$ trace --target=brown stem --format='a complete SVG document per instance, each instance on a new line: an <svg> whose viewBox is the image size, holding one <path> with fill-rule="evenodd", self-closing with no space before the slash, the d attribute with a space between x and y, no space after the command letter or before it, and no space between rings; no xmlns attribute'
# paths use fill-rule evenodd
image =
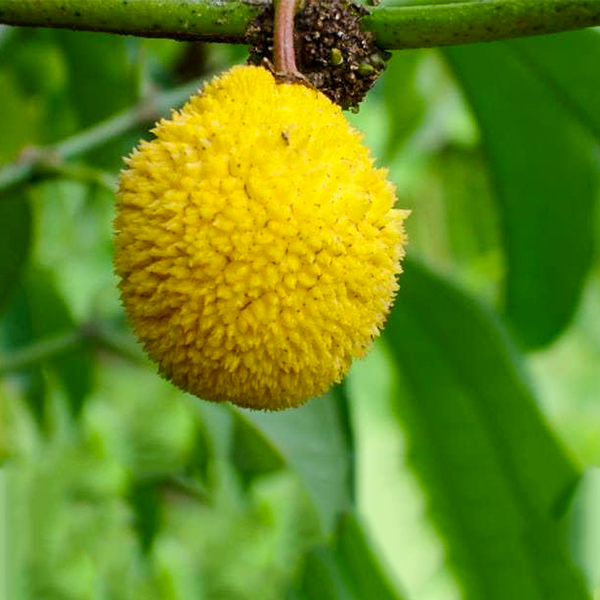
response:
<svg viewBox="0 0 600 600"><path fill-rule="evenodd" d="M284 78L289 79L303 78L297 68L295 59L294 36L294 19L299 0L276 0L275 8L274 27L274 65L276 74Z"/></svg>

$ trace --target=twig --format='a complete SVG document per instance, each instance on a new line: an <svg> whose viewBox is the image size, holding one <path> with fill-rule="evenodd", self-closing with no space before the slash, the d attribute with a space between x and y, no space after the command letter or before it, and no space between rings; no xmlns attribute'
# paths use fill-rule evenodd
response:
<svg viewBox="0 0 600 600"><path fill-rule="evenodd" d="M77 329L52 336L34 343L21 349L12 352L11 356L0 357L0 375L10 372L17 371L23 369L47 359L63 354L79 346L85 339L85 332L83 328L77 328Z"/></svg>
<svg viewBox="0 0 600 600"><path fill-rule="evenodd" d="M51 175L63 177L67 179L80 181L95 184L102 187L112 194L116 192L117 186L117 178L114 174L82 164L78 164L64 161L47 160L41 159L37 165L41 173Z"/></svg>
<svg viewBox="0 0 600 600"><path fill-rule="evenodd" d="M107 322L92 324L90 338L97 347L109 353L120 357L129 362L142 366L146 366L149 364L147 359L140 346L134 342L133 338L124 331L118 329L113 325Z"/></svg>
<svg viewBox="0 0 600 600"><path fill-rule="evenodd" d="M154 120L171 109L178 106L188 98L190 94L199 88L199 82L189 82L181 86L146 99L139 105L118 114L94 126L60 142L50 146L28 148L15 160L0 169L0 193L27 180L35 174L39 169L50 168L57 170L68 168L60 166L65 160L76 157L96 148L131 129L146 122Z"/></svg>
<svg viewBox="0 0 600 600"><path fill-rule="evenodd" d="M131 339L108 323L89 322L68 331L57 334L35 342L25 347L11 352L10 356L0 356L0 375L21 370L46 360L54 358L79 347L84 344L102 349L135 364L146 365L147 361L139 348L133 343Z"/></svg>

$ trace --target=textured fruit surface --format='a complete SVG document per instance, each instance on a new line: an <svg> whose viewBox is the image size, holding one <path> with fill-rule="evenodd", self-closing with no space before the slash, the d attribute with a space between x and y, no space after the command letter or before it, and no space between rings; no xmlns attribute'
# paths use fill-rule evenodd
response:
<svg viewBox="0 0 600 600"><path fill-rule="evenodd" d="M265 409L280 409L301 404L343 378L353 359L364 355L381 328L395 294L405 240L402 222L408 213L392 208L396 195L383 170L375 168L360 135L347 123L340 110L320 93L297 84L279 84L263 67L237 66L211 82L180 111L156 124L153 141L142 141L126 161L128 167L121 173L115 227L115 263L123 304L137 336L164 376L200 398Z"/></svg>

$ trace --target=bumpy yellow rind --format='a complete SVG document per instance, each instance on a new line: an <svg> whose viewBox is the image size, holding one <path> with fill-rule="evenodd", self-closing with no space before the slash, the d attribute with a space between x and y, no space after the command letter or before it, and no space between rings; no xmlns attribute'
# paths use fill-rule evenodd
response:
<svg viewBox="0 0 600 600"><path fill-rule="evenodd" d="M150 357L158 363L161 373L181 388L207 400L230 401L245 407L275 410L298 405L330 388L346 374L353 359L364 355L382 326L395 294L405 240L403 222L407 212L394 209L395 191L382 169L375 168L358 132L348 125L339 108L320 93L298 84L278 84L265 68L238 65L211 82L180 111L156 124L153 141L142 141L127 160L119 185L115 260L123 304L134 329Z"/></svg>

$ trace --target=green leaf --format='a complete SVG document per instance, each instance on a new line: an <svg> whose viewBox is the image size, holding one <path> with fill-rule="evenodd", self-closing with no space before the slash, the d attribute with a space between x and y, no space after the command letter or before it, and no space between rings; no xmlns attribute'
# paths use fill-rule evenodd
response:
<svg viewBox="0 0 600 600"><path fill-rule="evenodd" d="M161 480L149 479L151 480L132 481L128 495L129 502L135 517L134 526L138 534L142 550L146 553L150 551L153 542L161 527L162 515Z"/></svg>
<svg viewBox="0 0 600 600"><path fill-rule="evenodd" d="M349 513L341 518L338 527L336 541L336 552L338 559L348 578L352 581L357 597L366 599L375 598L379 600L399 600L399 595L383 570L375 553L361 525L354 514Z"/></svg>
<svg viewBox="0 0 600 600"><path fill-rule="evenodd" d="M24 349L44 339L49 339L56 335L74 331L76 327L69 310L49 274L39 269L29 269L1 324L0 333L3 348L2 353ZM75 349L63 352L38 364L28 367L16 375L22 379L25 392L25 398L41 428L46 426L46 383L42 366L49 367L56 375L66 394L72 414L76 416L80 413L82 406L92 387L92 359L90 351L83 344Z"/></svg>
<svg viewBox="0 0 600 600"><path fill-rule="evenodd" d="M284 462L281 456L270 444L253 425L236 413L233 436L232 461L242 476L244 483L248 484L256 477L271 473L284 467Z"/></svg>
<svg viewBox="0 0 600 600"><path fill-rule="evenodd" d="M575 561L582 570L591 587L597 596L600 591L600 524L600 514L598 510L600 503L600 467L590 467L584 471L573 497L566 520L569 528L569 537Z"/></svg>
<svg viewBox="0 0 600 600"><path fill-rule="evenodd" d="M18 29L5 49L6 53L12 59L3 61L3 69L11 80L2 82L0 87L3 91L1 102L2 110L0 120L1 130L8 133L8 138L3 137L3 142L8 139L10 148L17 139L22 144L44 144L51 143L73 133L76 125L76 117L68 97L66 70L62 52L56 43L53 30L35 29ZM15 99L21 100L18 105L14 106ZM0 155L4 155L4 149L0 149ZM9 106L5 106L8 98Z"/></svg>
<svg viewBox="0 0 600 600"><path fill-rule="evenodd" d="M0 323L0 345L2 349L2 354L8 354L12 351L28 346L35 342L36 336L33 330L28 296L21 282L18 287ZM45 419L45 411L46 385L41 366L37 364L11 375L18 378L23 390L26 403L40 428L44 428L46 424Z"/></svg>
<svg viewBox="0 0 600 600"><path fill-rule="evenodd" d="M43 270L33 270L29 275L25 288L30 314L32 332L36 340L75 329L76 325L64 300L57 289L50 275ZM90 350L83 345L73 350L65 353L49 360L47 364L58 376L66 392L73 415L78 415L88 394L92 387L92 358Z"/></svg>
<svg viewBox="0 0 600 600"><path fill-rule="evenodd" d="M345 580L333 553L326 547L320 547L307 554L302 583L302 587L305 594L310 600L357 600L357 598L349 587L349 583Z"/></svg>
<svg viewBox="0 0 600 600"><path fill-rule="evenodd" d="M321 545L308 553L297 589L293 590L292 597L300 597L309 600L400 600L400 597L382 569L361 525L352 513L347 513L340 518L331 546Z"/></svg>
<svg viewBox="0 0 600 600"><path fill-rule="evenodd" d="M530 39L519 39L508 42L508 47L543 80L561 101L564 108L570 110L593 135L600 140L600 88L598 84L598 66L600 62L600 36L595 30L584 30Z"/></svg>
<svg viewBox="0 0 600 600"><path fill-rule="evenodd" d="M496 190L508 263L504 295L504 310L521 343L528 348L536 348L549 343L567 326L576 308L592 257L594 207L598 181L598 172L591 138L563 104L562 98L529 63L522 61L505 42L448 48L444 52L465 92L479 123Z"/></svg>
<svg viewBox="0 0 600 600"><path fill-rule="evenodd" d="M400 373L395 403L407 434L410 458L428 497L431 515L445 541L450 562L462 580L466 600L503 600L515 598L522 600L576 600L589 598L580 575L571 563L559 521L579 474L540 416L520 366L518 355L500 324L475 301L412 261L407 262L395 308L390 316L385 336Z"/></svg>
<svg viewBox="0 0 600 600"><path fill-rule="evenodd" d="M4 311L21 275L21 271L26 261L29 249L31 236L31 211L29 203L23 192L13 194L9 197L0 195L0 220L2 231L0 238L0 315Z"/></svg>
<svg viewBox="0 0 600 600"><path fill-rule="evenodd" d="M2 142L0 146L0 163L14 159L24 145L33 141L36 137L38 122L37 115L31 108L16 79L8 68L0 68L0 88L3 92L0 96L0 131L2 131Z"/></svg>
<svg viewBox="0 0 600 600"><path fill-rule="evenodd" d="M295 471L306 490L317 512L322 530L326 533L332 530L338 515L349 507L351 499L350 480L352 458L335 401L330 393L310 401L301 407L280 412L236 411L240 416L258 430L291 469Z"/></svg>
<svg viewBox="0 0 600 600"><path fill-rule="evenodd" d="M334 386L329 394L332 398L336 405L341 430L349 459L347 464L348 472L347 488L350 496L350 499L354 504L356 488L355 484L356 480L356 462L354 458L356 454L356 443L352 426L352 422L350 402L346 383L343 381L339 384Z"/></svg>

